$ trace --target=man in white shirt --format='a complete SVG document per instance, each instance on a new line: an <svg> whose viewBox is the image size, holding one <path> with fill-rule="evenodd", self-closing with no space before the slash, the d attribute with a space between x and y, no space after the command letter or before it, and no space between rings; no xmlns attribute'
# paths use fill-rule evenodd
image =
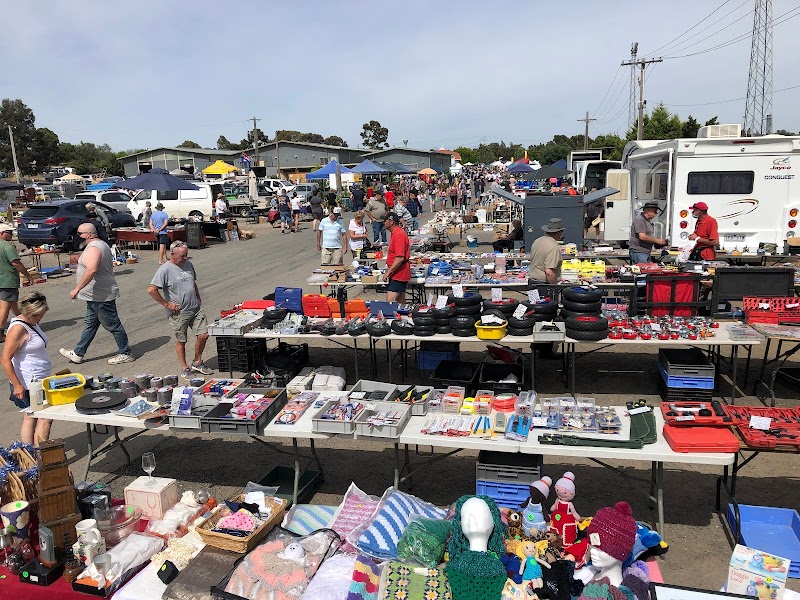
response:
<svg viewBox="0 0 800 600"><path fill-rule="evenodd" d="M227 212L228 208L225 199L224 195L222 193L218 193L217 198L215 204L215 214L217 218L221 217Z"/></svg>

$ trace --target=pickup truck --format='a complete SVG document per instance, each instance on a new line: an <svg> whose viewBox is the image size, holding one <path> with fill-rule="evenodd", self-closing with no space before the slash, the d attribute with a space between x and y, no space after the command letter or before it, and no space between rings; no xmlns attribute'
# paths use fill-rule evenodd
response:
<svg viewBox="0 0 800 600"><path fill-rule="evenodd" d="M229 212L236 214L244 218L248 217L252 212L267 212L270 208L272 196L271 192L259 184L259 195L254 203L249 196L249 191L247 187L234 188L226 197L226 201Z"/></svg>

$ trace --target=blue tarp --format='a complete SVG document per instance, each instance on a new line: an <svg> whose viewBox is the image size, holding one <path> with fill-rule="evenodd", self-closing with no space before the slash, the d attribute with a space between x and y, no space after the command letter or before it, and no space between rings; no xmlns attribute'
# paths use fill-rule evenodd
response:
<svg viewBox="0 0 800 600"><path fill-rule="evenodd" d="M372 175L387 174L391 171L370 160L366 159L361 163L355 166L352 170L363 175Z"/></svg>
<svg viewBox="0 0 800 600"><path fill-rule="evenodd" d="M508 173L529 173L534 171L534 169L528 165L522 162L516 162L510 166L507 170Z"/></svg>
<svg viewBox="0 0 800 600"><path fill-rule="evenodd" d="M341 173L350 173L354 171L342 165L341 165L335 160L331 160L330 162L320 169L312 172L306 175L306 179L328 179L331 174L335 175L337 171L337 165L338 165Z"/></svg>
<svg viewBox="0 0 800 600"><path fill-rule="evenodd" d="M566 169L567 167L567 161L566 159L562 159L549 166L559 169Z"/></svg>
<svg viewBox="0 0 800 600"><path fill-rule="evenodd" d="M114 182L102 182L93 184L87 186L86 191L104 191L109 189L114 186Z"/></svg>

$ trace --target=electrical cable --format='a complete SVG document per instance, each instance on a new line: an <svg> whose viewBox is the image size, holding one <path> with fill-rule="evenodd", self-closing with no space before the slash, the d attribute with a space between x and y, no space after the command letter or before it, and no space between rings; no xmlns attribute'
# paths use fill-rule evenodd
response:
<svg viewBox="0 0 800 600"><path fill-rule="evenodd" d="M665 106L678 107L685 107L704 106L727 103L739 101L746 100L746 97L739 97L741 98L736 98L718 101L708 102L703 103L685 104L680 104L664 103ZM773 94L800 88L800 84L788 87L777 90L773 90Z"/></svg>
<svg viewBox="0 0 800 600"><path fill-rule="evenodd" d="M620 65L611 82L600 104L591 114L598 114L600 109L603 105L619 74L622 68L622 65Z"/></svg>
<svg viewBox="0 0 800 600"><path fill-rule="evenodd" d="M670 46L685 35L693 30L704 22L732 0L725 0L722 4L696 24L666 44L658 48L652 52L641 55L644 57L650 57L655 56L656 53Z"/></svg>
<svg viewBox="0 0 800 600"><path fill-rule="evenodd" d="M754 11L750 10L730 23L724 26L703 38L691 43L688 42L705 32L701 31L683 41L675 47L670 50L666 55L674 55L685 51L700 44L704 41L713 37L744 19L752 16ZM746 0L726 16L730 16L750 1Z"/></svg>

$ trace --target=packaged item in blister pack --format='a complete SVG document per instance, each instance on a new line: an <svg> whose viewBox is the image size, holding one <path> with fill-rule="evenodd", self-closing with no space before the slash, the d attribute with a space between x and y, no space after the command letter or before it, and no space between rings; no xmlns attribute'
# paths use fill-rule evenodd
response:
<svg viewBox="0 0 800 600"><path fill-rule="evenodd" d="M559 430L567 432L596 432L597 430L595 415L596 410L594 398L579 398L575 399L571 398L561 398L559 406L560 412Z"/></svg>
<svg viewBox="0 0 800 600"><path fill-rule="evenodd" d="M560 413L559 398L543 399L537 404L533 411L531 417L532 428L545 429L558 429L560 420Z"/></svg>

